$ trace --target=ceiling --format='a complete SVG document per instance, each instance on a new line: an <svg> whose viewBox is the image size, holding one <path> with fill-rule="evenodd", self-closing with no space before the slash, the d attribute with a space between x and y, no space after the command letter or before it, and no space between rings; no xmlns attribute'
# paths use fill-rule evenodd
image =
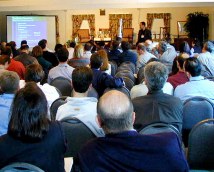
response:
<svg viewBox="0 0 214 172"><path fill-rule="evenodd" d="M104 0L106 1L100 0L0 0L0 11L18 11L45 10L61 10L82 9L94 9L121 8L146 8L167 7L201 7L205 6L208 7L213 6L214 8L214 0L160 0Z"/></svg>

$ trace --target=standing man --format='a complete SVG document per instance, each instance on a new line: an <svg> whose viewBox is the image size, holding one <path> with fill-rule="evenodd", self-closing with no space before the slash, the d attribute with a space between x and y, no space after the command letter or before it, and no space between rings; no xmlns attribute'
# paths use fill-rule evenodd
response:
<svg viewBox="0 0 214 172"><path fill-rule="evenodd" d="M146 30L146 26L145 22L141 22L140 25L140 29L138 33L138 40L136 44L137 45L139 43L144 42L149 39L151 40L152 39L151 35L151 31L147 29Z"/></svg>

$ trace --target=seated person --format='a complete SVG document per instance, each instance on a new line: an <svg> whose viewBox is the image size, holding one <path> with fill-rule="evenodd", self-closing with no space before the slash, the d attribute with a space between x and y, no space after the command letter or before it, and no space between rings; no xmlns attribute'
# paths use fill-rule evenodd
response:
<svg viewBox="0 0 214 172"><path fill-rule="evenodd" d="M84 46L83 58L89 58L89 60L92 54L91 51L92 47L91 43L87 42Z"/></svg>
<svg viewBox="0 0 214 172"><path fill-rule="evenodd" d="M159 62L150 62L150 63L146 65L144 71L145 79L145 83L149 90L148 94L144 96L138 97L132 100L134 106L134 110L136 114L136 119L134 125L135 129L140 130L147 125L154 122L165 122L174 125L180 132L182 128L183 112L183 105L180 99L177 98L171 95L170 95L163 93L162 89L168 77L168 71L165 65Z"/></svg>
<svg viewBox="0 0 214 172"><path fill-rule="evenodd" d="M91 57L90 61L90 65L93 72L93 76L92 85L96 90L99 96L99 98L103 94L105 89L108 88L121 88L124 84L123 79L121 78L117 78L110 75L100 70L101 67L103 63L101 56L96 53L94 53Z"/></svg>
<svg viewBox="0 0 214 172"><path fill-rule="evenodd" d="M159 171L163 172L168 171L172 171L181 172L188 171L188 165L181 147L180 141L175 133L165 133L150 135L141 135L133 129L133 125L135 118L135 114L133 111L133 106L129 98L123 93L113 90L115 91L110 91L105 94L99 99L97 107L97 120L99 124L103 129L106 135L105 137L97 138L90 141L82 148L77 157L74 158L73 169L74 171L78 169L85 172L94 171L121 171L125 172L148 171Z"/></svg>
<svg viewBox="0 0 214 172"><path fill-rule="evenodd" d="M109 61L115 61L117 64L118 66L119 62L119 57L121 53L121 50L119 49L120 41L113 40L115 41L112 42L112 46L111 49L108 54Z"/></svg>
<svg viewBox="0 0 214 172"><path fill-rule="evenodd" d="M11 117L9 122L7 134L2 136L0 139L0 169L5 166L15 162L23 162L32 164L40 168L45 171L60 172L64 172L64 154L66 150L66 144L63 131L61 126L59 122L51 122L47 117L47 101L44 94L34 81L26 84L24 88L20 89L15 95L11 111Z"/></svg>
<svg viewBox="0 0 214 172"><path fill-rule="evenodd" d="M97 112L96 107L97 109L97 99L93 97L87 97L88 91L90 88L92 82L93 74L91 69L87 67L78 67L73 71L72 75L73 95L73 97L68 97L66 100L67 102L59 107L57 111L56 118L56 120L61 120L65 118L72 117L74 117L80 120L98 137L104 136L104 132L103 131L98 125L95 120L96 118Z"/></svg>
<svg viewBox="0 0 214 172"><path fill-rule="evenodd" d="M59 61L59 64L55 67L50 70L48 76L48 83L50 84L52 80L58 77L63 77L68 79L71 80L71 76L74 69L74 68L68 65L67 62L69 54L68 50L67 49L63 47L64 48L60 48L57 52L57 56Z"/></svg>
<svg viewBox="0 0 214 172"><path fill-rule="evenodd" d="M98 49L97 54L102 58L103 64L100 68L101 71L103 71L108 74L111 75L111 64L109 63L108 58L107 52L103 49L99 50Z"/></svg>
<svg viewBox="0 0 214 172"><path fill-rule="evenodd" d="M174 89L179 85L183 84L189 81L189 80L183 68L183 65L186 59L180 55L181 56L176 57L175 59L178 70L179 71L175 74L170 76L169 77L167 81L168 82L172 85Z"/></svg>
<svg viewBox="0 0 214 172"><path fill-rule="evenodd" d="M17 73L10 71L6 71L0 74L0 107L1 111L0 130L0 135L6 134L7 132L9 120L9 115L10 109L15 93L18 91L19 87L19 75L18 77Z"/></svg>
<svg viewBox="0 0 214 172"><path fill-rule="evenodd" d="M125 41L122 41L121 46L121 47L123 51L120 55L119 58L120 64L124 62L128 61L132 62L136 67L137 59L137 53L134 52L130 49L131 47L129 43Z"/></svg>
<svg viewBox="0 0 214 172"><path fill-rule="evenodd" d="M49 108L50 108L52 103L60 96L58 92L55 87L50 85L47 83L46 83L42 85L41 86L41 82L45 76L45 74L42 68L39 64L31 64L33 65L29 65L26 69L25 80L25 82L36 82L38 87L42 90L46 97L48 104Z"/></svg>
<svg viewBox="0 0 214 172"><path fill-rule="evenodd" d="M183 101L187 100L189 98L196 96L200 96L208 98L213 102L214 102L214 82L212 81L207 80L202 76L201 75L201 65L200 61L196 58L195 57L193 58L188 58L184 63L184 68L187 75L189 79L189 81L184 84L177 86L174 92L174 96L178 97L179 98Z"/></svg>

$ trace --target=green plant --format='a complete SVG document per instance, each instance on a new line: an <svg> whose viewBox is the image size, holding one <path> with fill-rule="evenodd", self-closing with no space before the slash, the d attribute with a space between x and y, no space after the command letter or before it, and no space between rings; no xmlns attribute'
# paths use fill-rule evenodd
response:
<svg viewBox="0 0 214 172"><path fill-rule="evenodd" d="M209 20L209 16L208 14L204 14L201 12L195 12L193 13L189 13L187 16L187 21L185 25L184 26L185 30L188 34L189 38L196 39L200 41L201 42L206 41L208 38Z"/></svg>

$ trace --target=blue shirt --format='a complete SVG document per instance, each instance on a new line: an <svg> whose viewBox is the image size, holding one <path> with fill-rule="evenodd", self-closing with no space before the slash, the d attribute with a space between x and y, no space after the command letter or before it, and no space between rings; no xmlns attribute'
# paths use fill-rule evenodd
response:
<svg viewBox="0 0 214 172"><path fill-rule="evenodd" d="M1 111L0 116L1 116L0 119L1 119L0 122L0 135L6 134L7 132L9 120L9 115L10 109L14 96L14 94L2 94L4 95L0 95L0 113Z"/></svg>
<svg viewBox="0 0 214 172"><path fill-rule="evenodd" d="M137 54L134 52L130 50L126 50L128 51L124 51L120 54L119 58L120 60L120 64L121 63L128 61L131 62L136 65L137 61Z"/></svg>

